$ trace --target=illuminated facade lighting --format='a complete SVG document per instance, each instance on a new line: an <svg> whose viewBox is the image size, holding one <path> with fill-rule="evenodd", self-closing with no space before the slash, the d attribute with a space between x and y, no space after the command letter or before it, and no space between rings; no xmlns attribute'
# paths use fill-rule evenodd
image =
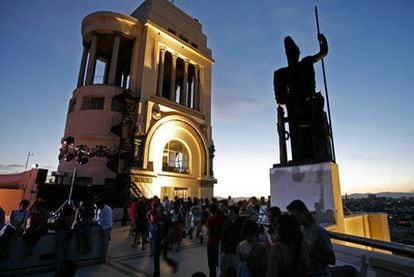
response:
<svg viewBox="0 0 414 277"><path fill-rule="evenodd" d="M153 195L173 197L197 197L208 198L213 196L215 180L213 173L214 146L212 139L211 116L211 72L213 61L201 24L166 0L146 0L131 16L109 12L98 12L86 16L82 22L83 50L77 87L74 91L69 106L64 137L76 137L76 142L90 148L100 145L114 150L113 155L91 157L88 163L79 168L77 176L88 184L112 186L117 194L115 198L119 199L129 191L138 196L152 197ZM58 170L70 174L74 166L73 162L61 160Z"/></svg>

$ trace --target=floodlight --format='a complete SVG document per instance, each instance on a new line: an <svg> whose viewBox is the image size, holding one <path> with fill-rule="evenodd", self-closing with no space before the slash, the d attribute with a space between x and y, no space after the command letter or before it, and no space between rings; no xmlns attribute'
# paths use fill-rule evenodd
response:
<svg viewBox="0 0 414 277"><path fill-rule="evenodd" d="M74 144L74 137L70 136L66 137L63 141L63 142L65 145L69 145Z"/></svg>
<svg viewBox="0 0 414 277"><path fill-rule="evenodd" d="M72 153L68 152L64 157L65 161L70 161L74 159L75 155Z"/></svg>

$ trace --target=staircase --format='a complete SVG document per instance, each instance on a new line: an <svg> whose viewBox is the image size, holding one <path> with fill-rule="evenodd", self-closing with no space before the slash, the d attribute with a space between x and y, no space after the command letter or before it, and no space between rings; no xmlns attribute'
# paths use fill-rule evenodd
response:
<svg viewBox="0 0 414 277"><path fill-rule="evenodd" d="M132 182L130 184L130 189L132 192L134 196L134 197L141 198L139 197L144 197L144 195L138 187L139 186L134 185L136 184Z"/></svg>

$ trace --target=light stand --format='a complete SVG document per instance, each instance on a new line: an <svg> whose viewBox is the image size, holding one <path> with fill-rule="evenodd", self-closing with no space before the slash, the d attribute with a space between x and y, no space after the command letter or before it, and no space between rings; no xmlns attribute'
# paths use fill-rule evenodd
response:
<svg viewBox="0 0 414 277"><path fill-rule="evenodd" d="M58 209L55 213L56 216L60 212L64 205L68 204L72 204L72 199L73 191L76 179L77 171L79 165L86 164L90 157L107 157L114 154L114 151L109 150L106 146L100 145L96 145L91 151L84 145L75 146L75 139L69 135L68 137L64 138L62 142L63 146L60 150L59 159L60 160L70 161L76 158L71 179L70 188L68 198Z"/></svg>
<svg viewBox="0 0 414 277"><path fill-rule="evenodd" d="M85 150L85 148L82 144L78 147L74 147L74 138L70 136L63 140L63 147L60 149L59 160L63 159L66 161L72 161L76 156L76 160L74 165L73 174L72 173L70 188L68 198L58 209L54 214L57 215L66 204L72 204L72 198L73 190L76 178L77 170L79 165L87 163L89 157L94 156L90 152Z"/></svg>
<svg viewBox="0 0 414 277"><path fill-rule="evenodd" d="M71 182L69 194L68 198L67 203L70 204L73 190L74 185L76 177L77 169L80 163L77 161L76 160L75 164L72 177L71 180Z"/></svg>

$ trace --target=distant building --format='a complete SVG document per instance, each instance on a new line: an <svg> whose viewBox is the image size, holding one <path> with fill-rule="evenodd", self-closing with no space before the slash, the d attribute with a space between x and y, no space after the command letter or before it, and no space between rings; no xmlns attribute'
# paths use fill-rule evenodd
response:
<svg viewBox="0 0 414 277"><path fill-rule="evenodd" d="M0 205L5 211L7 216L14 209L18 208L21 200L25 199L29 201L31 206L37 199L37 195L39 186L45 183L47 175L48 170L44 169L34 168L20 173L8 174L0 174Z"/></svg>
<svg viewBox="0 0 414 277"><path fill-rule="evenodd" d="M213 61L211 51L207 46L207 38L202 32L202 25L167 0L147 0L133 12L131 16L110 12L97 12L84 17L82 24L83 50L77 86L69 103L64 137L71 136L75 138L75 146L84 145L88 150L112 152L110 156L98 155L90 158L88 163L77 167L76 185L106 185L112 188L118 196L125 196L129 190L147 197L155 195L173 197L212 197L215 180L213 172L214 145L212 139L211 114L211 73ZM60 182L69 183L76 162L60 160L58 172L67 174Z"/></svg>
<svg viewBox="0 0 414 277"><path fill-rule="evenodd" d="M376 194L368 194L367 196L369 200L376 200L377 197Z"/></svg>

